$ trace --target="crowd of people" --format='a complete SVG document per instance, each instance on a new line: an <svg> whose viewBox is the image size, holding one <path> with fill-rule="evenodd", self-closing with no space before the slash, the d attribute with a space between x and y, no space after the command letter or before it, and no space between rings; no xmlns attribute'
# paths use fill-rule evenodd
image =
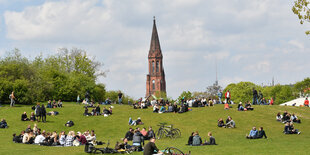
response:
<svg viewBox="0 0 310 155"><path fill-rule="evenodd" d="M95 143L96 141L96 137L94 129L90 131L88 130L83 133L79 132L78 131L76 135L74 131L69 131L67 135L65 131L64 131L59 132L59 135L56 131L50 132L48 132L39 128L38 127L35 123L32 129L31 126L32 125L28 125L26 129L24 130L18 135L14 133L13 136L13 141L17 143L30 144L34 144L48 146L75 146L84 145L88 142L91 143Z"/></svg>
<svg viewBox="0 0 310 155"><path fill-rule="evenodd" d="M84 109L85 107L84 114L82 115L87 116L98 116L102 115L106 117L110 115L112 115L112 110L113 106L110 106L108 109L105 107L104 106L101 112L100 104L97 104L97 106L85 106ZM94 108L91 111L90 113L88 108Z"/></svg>
<svg viewBox="0 0 310 155"><path fill-rule="evenodd" d="M144 127L141 131L139 127L134 130L133 128L129 128L129 131L127 131L124 138L123 139L123 143L120 143L120 148L124 148L124 144L125 145L125 149L130 149L131 147L135 147L137 151L142 151L143 149L145 139L146 140L150 140L154 138L155 140L155 133L152 128L153 127L149 127L147 131L145 127ZM129 146L128 141L132 141L132 145L130 145ZM145 149L146 145L144 148Z"/></svg>
<svg viewBox="0 0 310 155"><path fill-rule="evenodd" d="M290 122L301 123L301 120L293 113L291 114L286 111L283 111L285 112L281 115L280 111L278 114L277 112L276 119L278 121L284 123Z"/></svg>

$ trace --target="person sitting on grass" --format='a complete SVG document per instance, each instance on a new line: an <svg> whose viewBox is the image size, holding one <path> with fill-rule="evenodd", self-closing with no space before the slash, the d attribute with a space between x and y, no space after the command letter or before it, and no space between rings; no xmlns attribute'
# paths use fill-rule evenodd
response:
<svg viewBox="0 0 310 155"><path fill-rule="evenodd" d="M164 105L162 105L158 113L165 113L166 111L166 109Z"/></svg>
<svg viewBox="0 0 310 155"><path fill-rule="evenodd" d="M85 106L85 110L83 115L86 116L90 116L92 114L88 112L88 108L86 107Z"/></svg>
<svg viewBox="0 0 310 155"><path fill-rule="evenodd" d="M282 118L282 122L285 123L287 122L291 122L291 117L289 113L286 112L288 111L285 111Z"/></svg>
<svg viewBox="0 0 310 155"><path fill-rule="evenodd" d="M132 128L129 128L129 132L128 130L126 134L125 133L125 138L129 140L130 142L133 138L134 132Z"/></svg>
<svg viewBox="0 0 310 155"><path fill-rule="evenodd" d="M258 136L258 130L257 132L256 127L253 127L248 136L247 134L246 137L248 139L256 139Z"/></svg>
<svg viewBox="0 0 310 155"><path fill-rule="evenodd" d="M145 140L147 136L147 132L145 127L144 126L140 132L143 136L144 138Z"/></svg>
<svg viewBox="0 0 310 155"><path fill-rule="evenodd" d="M120 139L124 142L120 143L117 142L115 146L115 150L119 150L117 151L122 150L128 150L132 147L128 144L128 140L129 139L125 138Z"/></svg>
<svg viewBox="0 0 310 155"><path fill-rule="evenodd" d="M202 141L200 136L199 135L198 131L196 131L193 135L192 147L193 146L198 146L202 145Z"/></svg>
<svg viewBox="0 0 310 155"><path fill-rule="evenodd" d="M16 136L15 132L13 135L13 142L18 143L22 143L23 137L25 133L24 131L21 131L20 135Z"/></svg>
<svg viewBox="0 0 310 155"><path fill-rule="evenodd" d="M32 121L32 122L36 121L36 115L35 117L34 112L31 112L30 121Z"/></svg>
<svg viewBox="0 0 310 155"><path fill-rule="evenodd" d="M100 115L100 110L101 112L100 107L98 103L95 109L95 114L93 115L97 116Z"/></svg>
<svg viewBox="0 0 310 155"><path fill-rule="evenodd" d="M186 145L192 145L193 142L194 132L192 132L188 139L188 144Z"/></svg>
<svg viewBox="0 0 310 155"><path fill-rule="evenodd" d="M59 136L59 142L61 146L64 146L66 142L66 136L65 131L62 131Z"/></svg>
<svg viewBox="0 0 310 155"><path fill-rule="evenodd" d="M61 100L58 100L57 106L61 108L64 107L61 105L63 105Z"/></svg>
<svg viewBox="0 0 310 155"><path fill-rule="evenodd" d="M260 127L259 129L257 138L263 138L263 136L266 140L267 137L265 131L264 132L263 127Z"/></svg>
<svg viewBox="0 0 310 155"><path fill-rule="evenodd" d="M153 111L154 113L158 113L159 111L159 109L158 104L155 104L154 108L153 106Z"/></svg>
<svg viewBox="0 0 310 155"><path fill-rule="evenodd" d="M87 142L86 138L81 132L77 132L78 140L80 143L80 145L85 145Z"/></svg>
<svg viewBox="0 0 310 155"><path fill-rule="evenodd" d="M52 108L52 103L50 99L47 104L47 107L45 108Z"/></svg>
<svg viewBox="0 0 310 155"><path fill-rule="evenodd" d="M8 128L8 126L6 121L3 117L3 119L1 119L0 126L0 128Z"/></svg>
<svg viewBox="0 0 310 155"><path fill-rule="evenodd" d="M143 136L137 128L134 132L133 138L132 142L133 140L133 146L137 147L138 149L138 151L142 151L143 150L142 145L144 145L144 140Z"/></svg>
<svg viewBox="0 0 310 155"><path fill-rule="evenodd" d="M287 122L285 123L284 132L286 134L300 134L301 132L297 129L294 128L293 123Z"/></svg>
<svg viewBox="0 0 310 155"><path fill-rule="evenodd" d="M294 113L290 116L292 117L290 118L292 122L299 123L301 123L301 120L299 119L298 118Z"/></svg>
<svg viewBox="0 0 310 155"><path fill-rule="evenodd" d="M27 118L27 115L25 111L21 116L21 121L29 121L29 118Z"/></svg>
<svg viewBox="0 0 310 155"><path fill-rule="evenodd" d="M107 110L105 106L103 110L103 115L107 116L113 114L111 113L110 112L108 109Z"/></svg>
<svg viewBox="0 0 310 155"><path fill-rule="evenodd" d="M229 104L227 103L224 104L224 109L227 110L229 110Z"/></svg>
<svg viewBox="0 0 310 155"><path fill-rule="evenodd" d="M225 127L225 126L224 122L222 118L221 117L218 121L218 127Z"/></svg>
<svg viewBox="0 0 310 155"><path fill-rule="evenodd" d="M225 127L228 128L235 128L235 123L233 119L232 121L232 119L229 115L228 120L228 122L227 122Z"/></svg>
<svg viewBox="0 0 310 155"><path fill-rule="evenodd" d="M156 147L155 143L156 139L155 138L151 138L148 144L145 145L143 155L149 155L158 154L162 154L162 152Z"/></svg>
<svg viewBox="0 0 310 155"><path fill-rule="evenodd" d="M212 135L212 132L208 132L209 140L208 142L207 139L203 145L217 145L215 139Z"/></svg>
<svg viewBox="0 0 310 155"><path fill-rule="evenodd" d="M57 104L55 100L53 100L52 105L53 108L57 108Z"/></svg>
<svg viewBox="0 0 310 155"><path fill-rule="evenodd" d="M241 101L238 105L238 109L237 107L238 111L244 111L244 108Z"/></svg>
<svg viewBox="0 0 310 155"><path fill-rule="evenodd" d="M171 102L168 107L168 112L174 112L174 110Z"/></svg>
<svg viewBox="0 0 310 155"><path fill-rule="evenodd" d="M45 140L45 133L41 133L41 134L36 136L34 142L35 144L39 144L44 142L43 141Z"/></svg>
<svg viewBox="0 0 310 155"><path fill-rule="evenodd" d="M173 112L176 113L180 110L179 109L176 102L174 102L173 108Z"/></svg>
<svg viewBox="0 0 310 155"><path fill-rule="evenodd" d="M251 107L251 103L249 102L248 101L245 105L245 109L248 110L252 110L250 111L255 110L253 109L255 108Z"/></svg>
<svg viewBox="0 0 310 155"><path fill-rule="evenodd" d="M73 142L75 138L75 132L73 131L69 131L69 132L67 136L65 141L65 145L63 146L73 146Z"/></svg>
<svg viewBox="0 0 310 155"><path fill-rule="evenodd" d="M282 122L282 116L279 111L276 116L276 120L280 122Z"/></svg>
<svg viewBox="0 0 310 155"><path fill-rule="evenodd" d="M148 130L146 140L148 140L152 138L155 138L155 132L153 131L151 125Z"/></svg>

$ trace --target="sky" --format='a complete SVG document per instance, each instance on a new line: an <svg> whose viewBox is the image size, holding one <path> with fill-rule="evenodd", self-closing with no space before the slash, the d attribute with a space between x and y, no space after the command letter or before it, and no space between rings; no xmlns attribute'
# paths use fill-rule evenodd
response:
<svg viewBox="0 0 310 155"><path fill-rule="evenodd" d="M57 53L58 48L78 48L86 50L89 56L104 64L102 70L108 71L106 77L100 77L97 82L105 83L107 90L121 90L126 94L135 98L144 97L146 92L146 75L148 71L147 57L149 49L152 30L153 16L155 16L163 57L163 63L166 76L167 95L175 99L184 91L205 91L207 86L211 85L215 82L217 69L219 84L224 87L231 83L236 83L242 81L249 81L259 85L267 85L271 83L273 76L276 84L291 84L309 77L310 58L309 46L310 36L305 36L305 31L310 29L310 24L300 25L297 16L291 11L293 0L288 1L278 0L258 0L254 1L242 0L111 0L0 0L0 57L4 57L7 52L17 48L28 58L33 58L41 53L46 56Z"/></svg>

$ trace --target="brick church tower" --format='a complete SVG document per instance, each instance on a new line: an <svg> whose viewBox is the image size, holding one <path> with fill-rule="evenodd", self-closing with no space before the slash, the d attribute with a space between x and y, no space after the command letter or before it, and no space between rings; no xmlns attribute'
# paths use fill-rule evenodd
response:
<svg viewBox="0 0 310 155"><path fill-rule="evenodd" d="M166 86L165 75L163 65L163 57L160 46L159 39L158 35L155 20L155 16L153 22L153 27L151 41L150 48L148 56L149 72L149 74L147 74L146 87L146 97L148 97L155 94L155 92L159 91L167 93L166 92Z"/></svg>

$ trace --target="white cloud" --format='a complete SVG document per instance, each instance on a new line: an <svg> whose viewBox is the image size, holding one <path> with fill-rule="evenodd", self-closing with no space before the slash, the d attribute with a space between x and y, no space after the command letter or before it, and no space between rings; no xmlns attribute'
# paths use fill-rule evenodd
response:
<svg viewBox="0 0 310 155"><path fill-rule="evenodd" d="M213 59L218 59L219 83L224 86L232 82L238 82L245 80L260 83L268 78L266 75L271 75L286 77L294 75L297 76L280 80L287 83L297 79L301 79L306 75L300 75L300 71L310 67L307 63L310 53L306 51L310 47L308 38L305 36L303 27L298 23L298 19L291 11L291 3L284 3L280 0L260 0L256 1L238 0L223 0L220 6L217 0L204 1L200 0L173 0L169 1L161 0L151 0L147 1L133 0L124 1L120 0L67 0L63 1L48 1L41 4L30 5L30 2L23 8L17 10L13 8L5 11L4 16L6 35L0 43L4 52L16 47L26 51L26 55L49 54L59 47L77 47L87 50L91 56L96 56L97 60L104 62L105 68L110 71L106 78L98 80L105 83L110 90L123 90L130 95L137 97L145 95L145 82L148 69L147 59L152 29L152 17L155 16L162 50L164 57L168 95L175 98L184 90L202 90L215 81L215 65ZM14 3L4 0L0 0L0 3Z"/></svg>
<svg viewBox="0 0 310 155"><path fill-rule="evenodd" d="M230 56L230 52L226 51L218 51L220 52L208 53L204 56L204 59L209 60L223 60L229 57Z"/></svg>

